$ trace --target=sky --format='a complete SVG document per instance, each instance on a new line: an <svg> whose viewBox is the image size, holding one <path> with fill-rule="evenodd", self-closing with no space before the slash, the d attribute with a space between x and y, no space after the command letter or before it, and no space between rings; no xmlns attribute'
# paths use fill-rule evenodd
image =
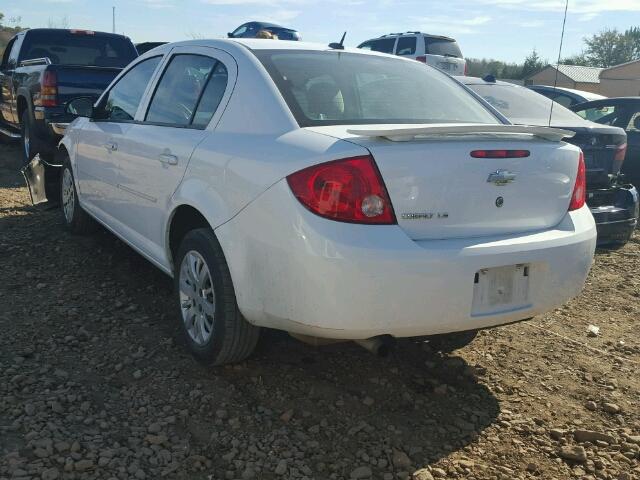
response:
<svg viewBox="0 0 640 480"><path fill-rule="evenodd" d="M492 58L512 62L521 62L535 47L544 60L555 61L558 55L565 0L450 0L446 1L384 0L158 0L0 0L0 11L8 18L21 16L21 25L31 27L65 26L103 31L112 31L112 6L116 6L116 31L130 37L135 43L145 41L175 41L193 38L214 38L224 36L244 22L254 20L270 21L300 30L304 41L327 43L339 40L343 32L347 30L346 45L356 46L363 41L391 32L414 31L452 36L457 39L465 56L475 58ZM640 24L640 0L570 0L562 57L578 53L583 49L583 38L607 28L625 29Z"/></svg>

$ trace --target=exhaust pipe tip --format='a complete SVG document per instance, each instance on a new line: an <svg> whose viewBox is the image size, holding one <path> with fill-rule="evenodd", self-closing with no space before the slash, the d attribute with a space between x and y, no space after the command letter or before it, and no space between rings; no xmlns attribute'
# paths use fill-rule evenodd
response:
<svg viewBox="0 0 640 480"><path fill-rule="evenodd" d="M386 357L390 354L392 347L392 337L388 336L381 336L379 337L372 337L367 339L355 340L355 344L356 343L375 355L382 358Z"/></svg>

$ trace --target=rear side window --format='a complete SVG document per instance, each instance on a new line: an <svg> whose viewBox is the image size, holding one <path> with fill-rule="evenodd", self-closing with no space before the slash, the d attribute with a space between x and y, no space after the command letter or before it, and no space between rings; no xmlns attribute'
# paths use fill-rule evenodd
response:
<svg viewBox="0 0 640 480"><path fill-rule="evenodd" d="M400 37L398 40L398 44L396 50L396 55L411 55L415 54L416 48L416 37Z"/></svg>
<svg viewBox="0 0 640 480"><path fill-rule="evenodd" d="M464 122L497 124L498 120L479 100L447 75L434 69L426 69L423 64L399 58L335 51L306 51L256 50L254 52L271 76L300 126L343 125L374 123L435 123Z"/></svg>
<svg viewBox="0 0 640 480"><path fill-rule="evenodd" d="M75 33L65 30L47 30L45 31L29 31L26 35L21 51L20 61L39 58L49 58L52 64L109 67L123 68L138 56L137 52L130 40L125 37L114 35Z"/></svg>
<svg viewBox="0 0 640 480"><path fill-rule="evenodd" d="M382 39L372 40L365 42L358 47L360 48L370 50L383 53L388 53L392 55L396 39L394 38L384 38Z"/></svg>
<svg viewBox="0 0 640 480"><path fill-rule="evenodd" d="M215 67L207 83L193 118L192 125L203 128L207 126L218 107L227 87L228 77L228 73L226 67L219 61Z"/></svg>
<svg viewBox="0 0 640 480"><path fill-rule="evenodd" d="M462 54L456 41L447 39L429 37L425 37L425 52L428 54L445 56L449 57L462 58Z"/></svg>
<svg viewBox="0 0 640 480"><path fill-rule="evenodd" d="M133 121L142 97L153 74L162 57L158 56L147 59L137 64L123 75L111 90L109 90L104 99L102 105L102 110L99 114L99 119L117 122L124 122Z"/></svg>
<svg viewBox="0 0 640 480"><path fill-rule="evenodd" d="M156 123L172 125L189 125L194 115L198 102L216 62L213 58L205 56L188 54L180 54L173 57L163 74L159 82L147 112L146 121Z"/></svg>

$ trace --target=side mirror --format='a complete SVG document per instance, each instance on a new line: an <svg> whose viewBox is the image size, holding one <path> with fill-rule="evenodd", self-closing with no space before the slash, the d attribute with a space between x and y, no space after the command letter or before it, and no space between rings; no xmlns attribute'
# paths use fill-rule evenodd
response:
<svg viewBox="0 0 640 480"><path fill-rule="evenodd" d="M229 32L227 34L228 38L233 38L233 33Z"/></svg>
<svg viewBox="0 0 640 480"><path fill-rule="evenodd" d="M65 113L77 116L82 117L92 118L94 110L93 103L94 105L94 99L89 97L79 97L71 100L65 106Z"/></svg>

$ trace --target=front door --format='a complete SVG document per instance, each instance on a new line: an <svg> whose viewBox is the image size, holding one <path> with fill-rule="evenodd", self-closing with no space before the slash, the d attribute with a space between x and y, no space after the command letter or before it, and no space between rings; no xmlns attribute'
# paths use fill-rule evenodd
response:
<svg viewBox="0 0 640 480"><path fill-rule="evenodd" d="M142 61L129 70L104 94L96 110L95 118L85 122L76 147L76 176L82 199L88 209L96 215L106 220L114 216L121 207L118 197L118 173L121 155L120 150L125 135L131 128L144 94L162 57L158 56Z"/></svg>
<svg viewBox="0 0 640 480"><path fill-rule="evenodd" d="M127 209L120 212L119 219L134 231L134 236L141 242L137 246L155 258L162 259L164 255L165 225L171 199L183 176L193 153L199 143L211 132L207 129L222 100L228 98L227 85L233 84L229 79L229 72L235 64L227 54L211 48L192 48L176 47L172 51L148 104L138 120L130 129L120 147L121 160L118 185L120 202L127 205Z"/></svg>

